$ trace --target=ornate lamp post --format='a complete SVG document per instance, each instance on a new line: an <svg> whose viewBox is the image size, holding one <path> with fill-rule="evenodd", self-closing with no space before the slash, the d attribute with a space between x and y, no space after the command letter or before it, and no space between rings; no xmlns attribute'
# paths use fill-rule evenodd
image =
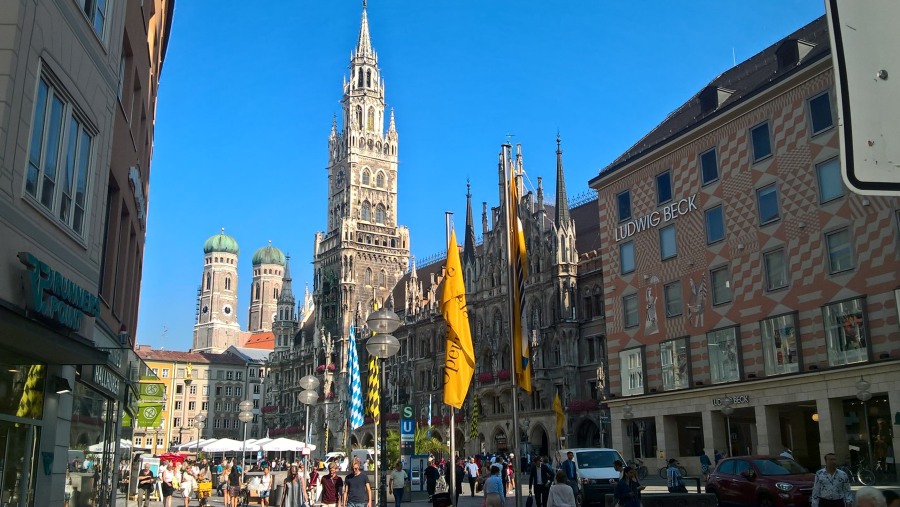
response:
<svg viewBox="0 0 900 507"><path fill-rule="evenodd" d="M253 420L253 411L252 413L253 403L249 400L243 400L239 405L240 412L239 413L238 418L244 425L243 432L242 455L242 474L246 472L245 461L247 430L248 423Z"/></svg>
<svg viewBox="0 0 900 507"><path fill-rule="evenodd" d="M869 469L870 470L874 471L872 441L871 437L867 406L867 402L872 396L871 392L869 392L870 383L864 380L865 379L861 376L859 381L856 384L857 391L856 398L861 401L863 406L863 418L865 422L867 446L868 453Z"/></svg>
<svg viewBox="0 0 900 507"><path fill-rule="evenodd" d="M393 312L383 308L371 313L366 322L369 329L376 334L367 339L366 348L369 354L381 360L382 379L379 387L382 406L379 410L383 417L386 412L384 408L385 397L384 393L386 382L384 360L398 353L400 349L400 343L391 333L401 326L400 318ZM380 483L378 484L379 494L379 505L383 507L387 506L386 474L387 470L386 427L386 422L383 418L381 424L379 442L381 449L379 461Z"/></svg>
<svg viewBox="0 0 900 507"><path fill-rule="evenodd" d="M730 397L723 399L721 411L726 417L727 444L728 448L728 452L729 456L733 456L732 447L732 442L730 424L730 415L734 413L734 408L732 405L732 401Z"/></svg>
<svg viewBox="0 0 900 507"><path fill-rule="evenodd" d="M299 380L299 385L303 390L298 395L298 401L305 405L306 410L305 417L305 438L304 442L308 447L310 440L310 429L309 424L310 406L314 404L318 401L318 394L317 390L319 386L320 382L314 375L306 375ZM309 454L307 454L306 470L310 469L308 458Z"/></svg>

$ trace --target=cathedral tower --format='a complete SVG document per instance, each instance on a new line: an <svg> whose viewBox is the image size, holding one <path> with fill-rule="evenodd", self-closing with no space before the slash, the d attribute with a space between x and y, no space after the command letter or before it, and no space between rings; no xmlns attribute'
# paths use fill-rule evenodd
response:
<svg viewBox="0 0 900 507"><path fill-rule="evenodd" d="M276 318L279 296L283 281L285 265L285 257L281 250L272 246L270 241L268 246L261 248L255 252L252 259L253 271L253 278L251 284L251 291L248 324L248 331L252 333L271 331L273 323Z"/></svg>
<svg viewBox="0 0 900 507"><path fill-rule="evenodd" d="M238 278L237 271L239 248L235 238L225 234L223 228L221 233L211 237L204 243L204 267L198 297L198 311L193 337L193 350L222 352L230 346L239 344L240 330L236 315Z"/></svg>
<svg viewBox="0 0 900 507"><path fill-rule="evenodd" d="M333 120L329 141L327 230L316 234L314 249L314 293L317 316L317 328L336 337L345 338L358 308L363 320L375 299L382 305L409 266L409 234L407 228L397 224L398 210L397 196L398 182L398 135L392 110L385 130L385 87L378 65L378 56L371 44L366 8L364 2L360 30L356 48L350 58L350 76L344 78L341 122Z"/></svg>

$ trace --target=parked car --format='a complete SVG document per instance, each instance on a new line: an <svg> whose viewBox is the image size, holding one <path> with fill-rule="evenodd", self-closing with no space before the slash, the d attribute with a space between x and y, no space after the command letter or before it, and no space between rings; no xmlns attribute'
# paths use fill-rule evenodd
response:
<svg viewBox="0 0 900 507"><path fill-rule="evenodd" d="M579 485L581 505L594 504L605 504L605 495L612 495L615 485L610 480L619 480L619 473L612 467L615 460L626 461L617 450L609 448L573 448L573 449L560 449L560 455L564 457L571 451L574 455Z"/></svg>
<svg viewBox="0 0 900 507"><path fill-rule="evenodd" d="M720 505L738 505L772 507L809 506L815 475L792 459L779 456L762 456L758 455L726 458L719 463L711 473L706 485L706 492L716 496Z"/></svg>

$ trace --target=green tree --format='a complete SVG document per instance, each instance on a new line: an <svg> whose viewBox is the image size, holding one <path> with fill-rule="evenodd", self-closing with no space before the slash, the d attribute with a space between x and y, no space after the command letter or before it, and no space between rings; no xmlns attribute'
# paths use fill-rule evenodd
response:
<svg viewBox="0 0 900 507"><path fill-rule="evenodd" d="M428 436L428 431L433 428L418 428L415 433L415 454L433 454L438 455L445 454L449 454L449 447L436 438ZM400 459L400 439L399 432L389 428L386 441L387 443L388 463L390 467Z"/></svg>

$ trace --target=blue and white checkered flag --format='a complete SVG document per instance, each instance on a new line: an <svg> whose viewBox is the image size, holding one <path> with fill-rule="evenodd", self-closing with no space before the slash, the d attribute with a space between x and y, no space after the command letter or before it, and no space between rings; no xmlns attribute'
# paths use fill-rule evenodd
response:
<svg viewBox="0 0 900 507"><path fill-rule="evenodd" d="M354 325L351 325L349 334L348 345L348 360L347 367L349 371L350 426L352 430L364 425L363 399L362 397L361 378Z"/></svg>

